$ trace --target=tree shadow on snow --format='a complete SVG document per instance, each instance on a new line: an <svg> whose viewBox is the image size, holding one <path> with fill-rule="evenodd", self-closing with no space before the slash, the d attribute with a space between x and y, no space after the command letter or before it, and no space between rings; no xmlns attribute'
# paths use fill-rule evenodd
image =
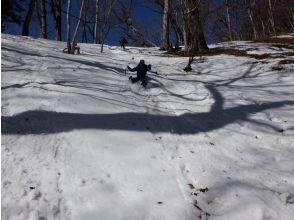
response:
<svg viewBox="0 0 294 220"><path fill-rule="evenodd" d="M200 132L206 132L220 128L236 121L248 121L248 115L270 109L282 107L286 105L294 105L294 101L281 101L279 102L271 102L260 104L261 105L256 104L244 105L226 109L220 109L217 104L213 105L210 112L196 113L187 113L179 116L169 115L157 115L145 113L127 113L105 114L90 114L68 113L63 113L48 111L27 111L14 116L2 116L2 134L46 134L71 131L78 129L91 129L114 130L122 130L143 132L149 130L155 133L162 132L168 132L178 134L194 134ZM271 126L274 130L280 130L277 127Z"/></svg>
<svg viewBox="0 0 294 220"><path fill-rule="evenodd" d="M202 83L209 92L214 100L214 103L208 112L192 113L186 113L178 116L174 115L160 115L145 113L138 113L132 112L124 113L102 114L91 114L65 113L49 111L28 111L12 116L2 116L2 134L48 134L52 133L65 132L82 129L120 130L145 132L149 130L154 133L165 132L179 134L194 134L200 132L206 132L221 128L237 121L255 123L279 131L279 128L273 125L250 119L250 115L267 110L282 107L286 105L294 105L294 100L288 100L273 102L255 103L228 108L224 109L224 98L217 87L226 87L228 88L238 81L249 78L254 79L258 77L260 73L253 73L254 65L251 65L246 71L235 78L216 80L210 82L206 82L199 80L184 80L165 78L165 80L172 80L175 84L178 81L186 81L190 83ZM109 66L100 63L83 60L76 60L69 58L57 57L50 55L45 56L79 63L91 67L97 67L117 73L122 73L122 69ZM89 90L95 90L99 89L103 92L111 92L110 88L101 88L100 84L93 84L89 87L86 82L76 82L58 81L53 83L62 86L67 86L81 88ZM196 101L175 93L165 87L160 80L163 76L158 76L150 81L152 87L159 87L169 95L186 100ZM20 88L26 84L15 84L13 85L4 87L1 89L16 88ZM25 55L38 56L38 55L21 51L16 51ZM7 50L16 50L9 48L3 48ZM120 91L112 91L116 93Z"/></svg>
<svg viewBox="0 0 294 220"><path fill-rule="evenodd" d="M78 64L87 66L92 68L92 71L95 71L96 68L100 68L104 70L112 71L113 72L120 75L124 74L124 70L125 69L107 65L100 62L85 60L81 59L81 57L74 57L71 55L64 53L63 56L58 56L50 55L48 54L44 55L38 52L34 52L28 51L21 49L17 49L13 47L11 47L7 45L3 46L2 44L1 49L4 51L9 51L14 53L18 53L25 56L29 56L36 57L36 59L40 59L40 57L53 58L53 59L62 60L66 61L67 63L69 62L73 62ZM74 66L72 69L76 69Z"/></svg>

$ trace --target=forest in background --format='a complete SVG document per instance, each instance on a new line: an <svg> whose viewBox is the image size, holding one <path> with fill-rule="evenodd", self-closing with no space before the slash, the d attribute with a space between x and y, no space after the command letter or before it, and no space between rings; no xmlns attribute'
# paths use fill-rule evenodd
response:
<svg viewBox="0 0 294 220"><path fill-rule="evenodd" d="M213 42L243 40L254 40L294 32L294 1L289 0L165 0L2 0L1 25L2 33L20 34L24 36L31 36L68 42L67 48L69 53L74 53L74 48L78 42L103 44L116 41L113 37L126 36L129 41L129 45L146 47L147 46L158 46L165 50L176 50L183 45L187 54L191 54L208 49L207 42ZM15 33L17 29L19 33Z"/></svg>

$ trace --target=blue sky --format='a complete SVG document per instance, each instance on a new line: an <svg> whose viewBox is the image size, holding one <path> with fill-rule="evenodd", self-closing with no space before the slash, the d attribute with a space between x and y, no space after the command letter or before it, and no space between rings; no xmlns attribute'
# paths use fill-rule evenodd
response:
<svg viewBox="0 0 294 220"><path fill-rule="evenodd" d="M141 28L144 35L150 40L160 45L161 40L162 16L158 5L151 9L150 5L155 6L151 3L146 8L146 4L142 4L149 1L143 0L134 0L135 6L133 13L132 18L136 26ZM118 39L122 34L121 29L117 28L113 30L108 36L105 43L112 45L118 45ZM47 7L48 39L55 39L55 33L53 24L53 20L51 14L49 16L50 8L48 3ZM31 23L30 30L30 36L37 38L39 37L39 25L37 20L36 13ZM20 35L22 31L22 26L15 24L11 24L6 29L5 33ZM78 0L72 0L72 7L71 14L78 18L79 9ZM63 26L62 37L64 42L66 35L66 15L67 14L63 13ZM71 19L71 30L74 30L77 19L73 17ZM213 41L210 36L206 36L208 43L212 43ZM24 18L27 10L28 4L26 4L25 12L22 13L22 17ZM66 11L66 7L67 1L64 1L63 10ZM220 2L220 0L213 0L214 4ZM91 40L89 36L89 43L92 43L92 38ZM88 1L94 3L95 0L90 0ZM81 40L81 33L78 39ZM175 34L171 33L171 37ZM48 2L50 0L45 0Z"/></svg>
<svg viewBox="0 0 294 220"><path fill-rule="evenodd" d="M161 16L148 7L144 7L140 4L137 3L143 1L138 1L135 5L133 16L133 20L138 26L143 27L144 31L154 33L154 28L157 30L161 28ZM37 19L36 12L30 26L30 36L37 38L39 37L39 25ZM117 40L122 34L120 29L115 29L109 34L106 43L113 45L117 44ZM6 27L5 33L15 34L16 35L20 35L22 31L22 26L15 24L11 24ZM55 39L55 33L54 29L52 16L47 15L48 33L48 39ZM76 0L72 0L72 9L71 14L77 17L79 12L79 6ZM63 25L62 37L64 42L66 35L66 29L65 31L66 23L66 16L64 12L62 19ZM71 28L73 32L77 19L73 17L71 19ZM25 12L21 13L24 19L27 8L25 8ZM47 14L50 12L49 4L47 6ZM66 10L66 0L64 5L63 10ZM79 39L81 39L81 35L80 33ZM89 39L90 42L93 39ZM89 1L95 1L91 0Z"/></svg>

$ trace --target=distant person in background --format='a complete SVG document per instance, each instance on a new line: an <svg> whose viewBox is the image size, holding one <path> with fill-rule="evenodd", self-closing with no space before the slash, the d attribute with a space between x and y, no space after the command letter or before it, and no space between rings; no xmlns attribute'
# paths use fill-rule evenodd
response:
<svg viewBox="0 0 294 220"><path fill-rule="evenodd" d="M134 77L130 76L129 79L132 83L137 83L135 82L141 81L141 85L145 87L146 87L147 83L146 77L147 73L147 71L150 71L151 69L151 65L146 65L144 60L140 60L139 64L134 68L130 68L128 65L127 67L129 71L133 72L137 71L137 77L133 78Z"/></svg>
<svg viewBox="0 0 294 220"><path fill-rule="evenodd" d="M121 48L125 49L125 44L127 44L128 43L126 38L122 36L123 37L120 37L118 42L120 43Z"/></svg>

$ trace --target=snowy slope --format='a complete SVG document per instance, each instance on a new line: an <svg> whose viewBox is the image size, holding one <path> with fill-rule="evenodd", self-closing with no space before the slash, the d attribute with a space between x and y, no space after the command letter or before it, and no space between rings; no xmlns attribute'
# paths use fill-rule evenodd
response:
<svg viewBox="0 0 294 220"><path fill-rule="evenodd" d="M187 74L182 70L188 59L165 56L157 49L129 48L125 52L116 47L105 47L105 53L100 54L100 45L81 44L81 55L74 56L61 53L64 43L6 35L2 35L2 80L1 84L2 136L2 219L27 219L122 220L154 219L179 220L202 219L233 220L294 219L294 71L293 64L286 65L282 71L273 70L280 59L270 59L265 62L258 62L251 58L221 55L206 58L204 62L192 64L194 72ZM149 73L150 80L146 90L138 85L131 85L124 70L126 65L135 66L142 58L160 74ZM263 44L256 45L240 42L235 45L246 45L247 49L252 45L262 52Z"/></svg>

